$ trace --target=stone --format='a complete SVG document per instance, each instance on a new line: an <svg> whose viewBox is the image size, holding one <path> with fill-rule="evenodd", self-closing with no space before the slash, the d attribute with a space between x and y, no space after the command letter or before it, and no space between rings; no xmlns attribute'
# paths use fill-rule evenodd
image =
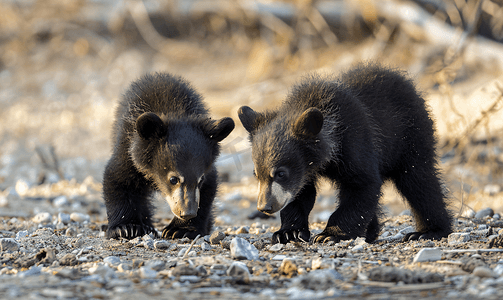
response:
<svg viewBox="0 0 503 300"><path fill-rule="evenodd" d="M413 260L414 263L418 262L422 262L435 261L440 260L442 256L442 250L438 248L423 248L416 254Z"/></svg>
<svg viewBox="0 0 503 300"><path fill-rule="evenodd" d="M141 279L152 279L156 277L158 272L148 267L144 267L146 266L142 267L141 267L139 271Z"/></svg>
<svg viewBox="0 0 503 300"><path fill-rule="evenodd" d="M94 275L98 275L103 278L115 278L115 270L106 265L99 264L95 264L90 268L89 269L89 274Z"/></svg>
<svg viewBox="0 0 503 300"><path fill-rule="evenodd" d="M19 239L27 237L29 234L27 230L22 230L24 231L20 231L16 233L16 239Z"/></svg>
<svg viewBox="0 0 503 300"><path fill-rule="evenodd" d="M310 271L306 276L300 276L294 279L292 283L293 286L299 286L305 289L316 290L326 290L333 287L336 283L336 281L343 281L344 277L334 269L321 269L317 270Z"/></svg>
<svg viewBox="0 0 503 300"><path fill-rule="evenodd" d="M498 276L502 276L503 274L503 264L498 264L493 270L494 273Z"/></svg>
<svg viewBox="0 0 503 300"><path fill-rule="evenodd" d="M461 216L467 218L474 218L474 217L476 213L474 210L470 209L465 209L467 210L464 210Z"/></svg>
<svg viewBox="0 0 503 300"><path fill-rule="evenodd" d="M210 244L206 243L208 242L203 242L201 245L201 249L204 251L209 251L213 249Z"/></svg>
<svg viewBox="0 0 503 300"><path fill-rule="evenodd" d="M218 231L214 231L210 236L210 240L209 240L211 244L218 244L227 236L222 232Z"/></svg>
<svg viewBox="0 0 503 300"><path fill-rule="evenodd" d="M120 262L120 258L116 256L108 256L103 259L103 262L108 265L118 265Z"/></svg>
<svg viewBox="0 0 503 300"><path fill-rule="evenodd" d="M231 256L237 259L258 260L259 256L259 252L256 248L243 238L236 237L234 238L233 238L230 244L230 248Z"/></svg>
<svg viewBox="0 0 503 300"><path fill-rule="evenodd" d="M131 270L132 268L130 264L128 264L122 263L118 265L117 269L119 272L123 272Z"/></svg>
<svg viewBox="0 0 503 300"><path fill-rule="evenodd" d="M198 265L200 266L196 267L196 269L198 273L200 276L204 276L208 274L208 273L204 266L202 265Z"/></svg>
<svg viewBox="0 0 503 300"><path fill-rule="evenodd" d="M275 256L271 258L271 260L276 261L281 261L287 258L287 256L285 255L275 255Z"/></svg>
<svg viewBox="0 0 503 300"><path fill-rule="evenodd" d="M164 240L158 240L153 243L153 247L158 250L168 250L171 245L168 241Z"/></svg>
<svg viewBox="0 0 503 300"><path fill-rule="evenodd" d="M145 239L147 240L143 240L138 246L142 246L146 249L154 249L154 241L151 239Z"/></svg>
<svg viewBox="0 0 503 300"><path fill-rule="evenodd" d="M409 233L415 232L415 228L413 226L409 226L404 228L399 231L399 234L402 234L404 236L408 234Z"/></svg>
<svg viewBox="0 0 503 300"><path fill-rule="evenodd" d="M492 208L484 208L486 209L479 210L479 211L475 213L474 218L479 219L485 218L487 216L492 217L494 214L494 212Z"/></svg>
<svg viewBox="0 0 503 300"><path fill-rule="evenodd" d="M290 278L296 275L298 270L297 266L293 260L291 259L284 259L281 264L278 270L280 273Z"/></svg>
<svg viewBox="0 0 503 300"><path fill-rule="evenodd" d="M284 245L280 243L278 243L273 245L268 248L268 251L273 252L277 252L283 249Z"/></svg>
<svg viewBox="0 0 503 300"><path fill-rule="evenodd" d="M380 236L379 239L383 239L388 237L392 234L388 231L384 231Z"/></svg>
<svg viewBox="0 0 503 300"><path fill-rule="evenodd" d="M197 275L199 274L198 270L194 267L188 264L182 264L174 267L171 272L171 275L176 277L179 276L184 276Z"/></svg>
<svg viewBox="0 0 503 300"><path fill-rule="evenodd" d="M473 275L482 278L493 278L497 277L495 273L490 268L483 266L478 266L477 268L476 266L472 272Z"/></svg>
<svg viewBox="0 0 503 300"><path fill-rule="evenodd" d="M151 260L153 261L148 261L145 265L155 271L160 271L164 269L166 264L164 261L160 260Z"/></svg>
<svg viewBox="0 0 503 300"><path fill-rule="evenodd" d="M59 214L58 212L58 223L62 223L63 224L68 225L71 221L70 215L65 213L60 212Z"/></svg>
<svg viewBox="0 0 503 300"><path fill-rule="evenodd" d="M70 204L67 197L63 195L61 196L59 196L53 199L53 202L52 202L55 207L61 207Z"/></svg>
<svg viewBox="0 0 503 300"><path fill-rule="evenodd" d="M72 268L64 268L54 274L57 276L63 278L71 279L74 280L80 277L80 275L78 269Z"/></svg>
<svg viewBox="0 0 503 300"><path fill-rule="evenodd" d="M73 266L77 264L77 258L75 254L71 253L67 253L60 259L59 260L60 265L69 266Z"/></svg>
<svg viewBox="0 0 503 300"><path fill-rule="evenodd" d="M43 212L39 213L32 218L32 221L38 224L46 224L51 222L52 218L51 214L47 212Z"/></svg>
<svg viewBox="0 0 503 300"><path fill-rule="evenodd" d="M364 249L363 245L357 245L355 246L351 249L353 253L354 252L362 252Z"/></svg>
<svg viewBox="0 0 503 300"><path fill-rule="evenodd" d="M453 233L449 234L448 239L449 246L450 245L454 245L467 242L470 241L471 237L470 238L470 233L464 232L466 233Z"/></svg>
<svg viewBox="0 0 503 300"><path fill-rule="evenodd" d="M242 226L236 230L236 234L248 234L249 232L249 226Z"/></svg>
<svg viewBox="0 0 503 300"><path fill-rule="evenodd" d="M236 261L231 264L231 266L227 269L226 274L228 275L243 281L246 283L250 281L249 280L251 275L248 268L245 263L237 261Z"/></svg>
<svg viewBox="0 0 503 300"><path fill-rule="evenodd" d="M16 251L18 251L20 247L16 240L12 238L1 238L0 241L0 251L4 252L7 251L11 252Z"/></svg>
<svg viewBox="0 0 503 300"><path fill-rule="evenodd" d="M390 282L402 282L408 284L426 283L435 282L439 282L443 281L443 276L437 273L433 273L425 272L421 270L415 271L393 267L384 266L374 268L369 271L368 278L373 281Z"/></svg>
<svg viewBox="0 0 503 300"><path fill-rule="evenodd" d="M65 231L65 236L69 237L73 237L77 235L77 233L75 229L76 228L70 227Z"/></svg>
<svg viewBox="0 0 503 300"><path fill-rule="evenodd" d="M38 266L33 266L28 269L29 270L22 271L18 273L17 272L17 277L21 278L25 278L25 277L38 275L41 273L42 269L42 267Z"/></svg>
<svg viewBox="0 0 503 300"><path fill-rule="evenodd" d="M476 256L470 256L472 257L468 257L461 259L461 269L466 272L472 273L477 267L487 267L487 265L484 261L484 260Z"/></svg>
<svg viewBox="0 0 503 300"><path fill-rule="evenodd" d="M313 270L320 269L322 265L322 258L318 257L318 258L312 260L311 265L311 269Z"/></svg>
<svg viewBox="0 0 503 300"><path fill-rule="evenodd" d="M90 220L90 216L86 214L75 212L73 213L71 213L70 216L71 221L73 221L79 223Z"/></svg>

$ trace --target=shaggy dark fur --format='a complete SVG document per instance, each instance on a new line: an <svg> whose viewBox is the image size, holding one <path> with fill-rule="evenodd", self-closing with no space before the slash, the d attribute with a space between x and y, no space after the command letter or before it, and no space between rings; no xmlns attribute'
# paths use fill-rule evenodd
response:
<svg viewBox="0 0 503 300"><path fill-rule="evenodd" d="M104 173L103 190L109 224L106 236L110 238L124 237L129 239L149 233L157 234L152 223L153 207L150 200L153 192L160 191L166 198L175 216L169 225L163 229L162 236L166 238L194 237L198 234L205 235L210 233L213 224L212 205L217 189L217 173L214 163L220 152L219 142L227 136L235 127L232 119L226 118L216 121L210 118L199 94L184 79L166 74L148 75L133 83L124 95L116 111L113 138L115 144L112 156L107 165Z"/></svg>
<svg viewBox="0 0 503 300"><path fill-rule="evenodd" d="M316 199L316 184L320 177L329 178L339 189L339 206L330 217L324 231L314 237L314 242L337 241L359 237L365 237L368 243L374 241L379 233L379 201L384 180L391 180L408 202L416 222L416 232L407 235L404 240L431 239L440 239L451 233L451 217L448 211L438 175L433 124L422 97L417 93L413 83L399 72L374 65L361 65L337 78L324 78L315 75L306 78L293 87L285 102L276 110L259 113L246 106L240 108L238 114L243 125L250 134L255 171L260 184L258 209L268 214L281 210L281 229L273 234L273 242L308 241L310 237L308 217Z"/></svg>

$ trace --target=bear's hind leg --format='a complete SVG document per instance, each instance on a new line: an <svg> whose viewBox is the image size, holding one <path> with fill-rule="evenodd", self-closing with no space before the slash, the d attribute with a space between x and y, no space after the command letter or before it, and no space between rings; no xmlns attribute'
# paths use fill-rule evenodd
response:
<svg viewBox="0 0 503 300"><path fill-rule="evenodd" d="M214 169L206 175L206 178L200 190L200 200L196 218L185 220L181 219L175 216L172 220L169 225L164 228L162 232L162 237L166 239L174 239L186 237L193 239L197 237L197 235L203 236L208 234L211 232L213 225L213 214L212 210L213 206L213 202L216 195L218 182L217 184L218 172Z"/></svg>
<svg viewBox="0 0 503 300"><path fill-rule="evenodd" d="M272 243L280 243L285 244L291 241L300 241L309 242L310 238L310 235L308 219L310 213L314 205L316 197L316 188L314 183L309 183L302 188L302 189L292 202L290 203L280 211L281 223L281 228L272 235Z"/></svg>
<svg viewBox="0 0 503 300"><path fill-rule="evenodd" d="M452 218L447 209L444 195L435 168L419 164L411 165L410 170L405 170L393 178L397 188L407 200L416 223L416 232L409 233L404 237L404 241L423 239L428 239L439 240L449 235L452 231Z"/></svg>

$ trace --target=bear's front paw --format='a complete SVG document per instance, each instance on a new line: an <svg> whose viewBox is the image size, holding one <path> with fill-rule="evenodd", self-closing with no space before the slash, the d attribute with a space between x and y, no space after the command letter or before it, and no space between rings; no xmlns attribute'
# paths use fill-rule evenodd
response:
<svg viewBox="0 0 503 300"><path fill-rule="evenodd" d="M203 236L204 234L194 226L176 227L172 227L168 226L163 229L162 234L162 238L167 239L175 239L187 237L187 238L192 239L196 238L197 234Z"/></svg>
<svg viewBox="0 0 503 300"><path fill-rule="evenodd" d="M117 239L121 238L132 239L136 237L141 236L152 233L155 237L159 236L155 228L149 225L143 224L122 224L120 225L112 226L107 229L106 236L108 238L112 238Z"/></svg>
<svg viewBox="0 0 503 300"><path fill-rule="evenodd" d="M342 240L348 240L354 238L352 237L342 231L338 226L329 226L331 227L326 227L324 231L319 234L316 235L313 239L313 243L325 243L330 241L339 242Z"/></svg>
<svg viewBox="0 0 503 300"><path fill-rule="evenodd" d="M406 234L404 238L403 237L403 242L418 240L440 240L444 237L448 236L450 232L446 231L428 231L424 232L413 232Z"/></svg>
<svg viewBox="0 0 503 300"><path fill-rule="evenodd" d="M285 244L291 241L294 242L309 242L310 237L310 233L309 229L305 228L300 228L302 229L281 229L273 234L272 238L272 242L273 244L280 243Z"/></svg>

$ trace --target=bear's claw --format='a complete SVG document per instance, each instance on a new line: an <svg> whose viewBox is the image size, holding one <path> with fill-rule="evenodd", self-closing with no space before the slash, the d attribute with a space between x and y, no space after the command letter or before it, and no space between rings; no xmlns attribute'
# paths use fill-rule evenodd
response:
<svg viewBox="0 0 503 300"><path fill-rule="evenodd" d="M193 226L181 227L170 227L168 226L163 229L162 234L162 238L167 239L175 239L187 237L187 238L192 239L196 238L197 234L203 236L202 232L201 232L194 227Z"/></svg>
<svg viewBox="0 0 503 300"><path fill-rule="evenodd" d="M132 239L136 237L140 237L151 233L156 237L158 236L157 230L153 227L149 225L143 224L122 224L114 226L108 228L106 233L106 237L109 238L120 239L118 238Z"/></svg>
<svg viewBox="0 0 503 300"><path fill-rule="evenodd" d="M444 237L448 236L449 232L445 231L427 231L425 232L412 232L405 235L403 239L403 242L418 240L440 240Z"/></svg>
<svg viewBox="0 0 503 300"><path fill-rule="evenodd" d="M279 243L285 244L291 241L294 242L307 242L308 244L310 237L310 233L308 229L300 229L292 230L280 229L280 230L274 233L272 237L272 244Z"/></svg>

